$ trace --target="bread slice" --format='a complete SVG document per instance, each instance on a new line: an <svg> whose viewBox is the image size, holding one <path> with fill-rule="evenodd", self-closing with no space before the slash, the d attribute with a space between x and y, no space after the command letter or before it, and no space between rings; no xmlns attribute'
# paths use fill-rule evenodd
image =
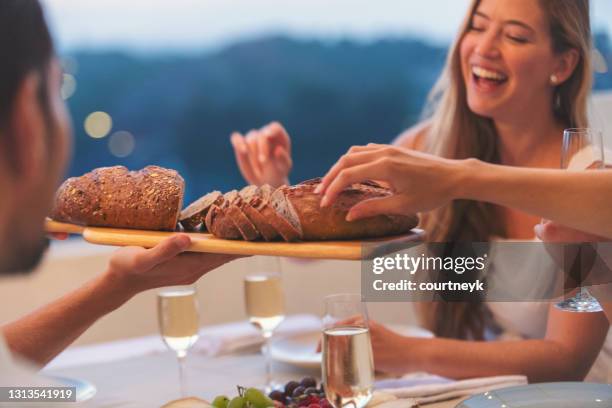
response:
<svg viewBox="0 0 612 408"><path fill-rule="evenodd" d="M351 208L359 202L369 199L386 197L391 194L389 190L374 182L356 183L342 191L332 205L324 208L320 208L321 195L313 192L319 183L313 182L307 183L285 188L284 193L290 208L288 219L298 218L302 233L302 238L307 241L366 239L407 233L418 224L418 216L390 215L381 215L350 222L346 221L346 216Z"/></svg>
<svg viewBox="0 0 612 408"><path fill-rule="evenodd" d="M131 171L122 166L98 168L82 176L68 179L58 189L50 216L54 220L82 225L106 227L172 231L176 229L184 194L184 181L177 171L156 166L148 166L138 171Z"/></svg>
<svg viewBox="0 0 612 408"><path fill-rule="evenodd" d="M260 186L259 190L262 202L261 203L267 202L270 198L275 190L275 188L268 184L263 184L265 185Z"/></svg>
<svg viewBox="0 0 612 408"><path fill-rule="evenodd" d="M203 196L181 211L179 219L180 223L186 231L197 231L203 225L205 230L204 222L209 209L215 204L219 205L221 203L222 195L219 191L214 191Z"/></svg>
<svg viewBox="0 0 612 408"><path fill-rule="evenodd" d="M277 189L271 194L269 199L263 202L260 206L260 211L263 216L285 241L290 242L298 241L302 239L302 231L297 217L289 206L285 196L286 185Z"/></svg>
<svg viewBox="0 0 612 408"><path fill-rule="evenodd" d="M264 216L263 216L258 208L265 199L266 202L271 194L270 189L263 189L254 185L243 188L239 193L242 199L242 204L240 208L253 224L265 241L272 241L278 238L279 234Z"/></svg>
<svg viewBox="0 0 612 408"><path fill-rule="evenodd" d="M270 199L270 203L279 215L293 227L294 231L297 231L299 235L299 239L303 239L303 234L302 229L299 218L297 213L289 202L286 196L289 190L289 187L284 186L277 189L272 195Z"/></svg>
<svg viewBox="0 0 612 408"><path fill-rule="evenodd" d="M260 188L256 185L249 185L239 190L239 194L244 203L247 203L251 201L252 198L260 194Z"/></svg>
<svg viewBox="0 0 612 408"><path fill-rule="evenodd" d="M223 195L219 204L213 204L207 214L205 221L206 229L215 236L219 238L235 240L242 239L241 233L226 212L231 200L233 200L233 195L238 193L234 190Z"/></svg>
<svg viewBox="0 0 612 408"><path fill-rule="evenodd" d="M235 225L244 240L249 241L254 241L260 238L261 236L258 230L253 223L241 209L244 204L241 196L237 191L233 191L226 200L228 201L228 205L225 209L226 216L228 216Z"/></svg>

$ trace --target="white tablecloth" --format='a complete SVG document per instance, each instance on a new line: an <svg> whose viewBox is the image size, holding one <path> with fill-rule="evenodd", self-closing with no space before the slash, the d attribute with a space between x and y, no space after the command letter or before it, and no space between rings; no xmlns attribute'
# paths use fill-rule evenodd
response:
<svg viewBox="0 0 612 408"><path fill-rule="evenodd" d="M68 349L46 367L42 374L85 380L95 385L97 392L94 398L79 405L85 407L158 407L171 400L179 398L178 366L175 354L167 349L158 335L150 336ZM247 322L204 328L200 335L209 340L196 345L186 360L186 379L188 394L210 401L219 394L236 395L236 385L262 387L264 380L264 359L254 346L241 351L217 353L216 342L210 340L238 332L242 332L242 340L233 345L253 344L252 333L244 330ZM282 383L308 376L320 377L320 370L305 369L279 363L273 365L275 381ZM280 333L290 333L300 327L310 330L318 326L317 319L307 315L289 317ZM426 406L433 408L450 408L455 406L458 400Z"/></svg>
<svg viewBox="0 0 612 408"><path fill-rule="evenodd" d="M158 407L169 401L179 397L178 371L175 355L169 352L147 355L114 362L43 370L47 374L87 380L97 386L97 393L93 399L78 406L86 407L119 407L123 408ZM264 379L264 361L261 355L249 353L210 357L194 354L189 357L186 365L187 389L190 394L210 401L218 394L236 395L236 385L251 386L261 386ZM319 370L301 369L284 364L273 364L275 381L284 382L309 375L319 377ZM459 400L454 400L428 405L427 408L454 408Z"/></svg>

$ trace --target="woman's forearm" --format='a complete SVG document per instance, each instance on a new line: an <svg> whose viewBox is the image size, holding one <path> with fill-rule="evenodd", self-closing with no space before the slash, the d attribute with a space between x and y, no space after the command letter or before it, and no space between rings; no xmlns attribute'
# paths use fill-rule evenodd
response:
<svg viewBox="0 0 612 408"><path fill-rule="evenodd" d="M37 364L44 365L68 346L96 321L101 317L119 307L133 296L114 283L109 274L104 274L97 277L83 286L55 301L1 328L11 351Z"/></svg>
<svg viewBox="0 0 612 408"><path fill-rule="evenodd" d="M525 340L484 342L435 338L437 339L423 339L418 355L418 362L415 368L419 370L446 377L458 379L504 375L526 375L530 382L555 381L581 381L587 374L592 361L587 361L574 355L561 344L551 340ZM413 349L410 353L413 359L416 354Z"/></svg>
<svg viewBox="0 0 612 408"><path fill-rule="evenodd" d="M457 170L461 175L454 191L454 198L475 200L489 202L513 208L542 217L573 228L594 234L612 238L612 213L610 205L612 201L612 170L574 171L521 168L489 164L476 160L458 161Z"/></svg>

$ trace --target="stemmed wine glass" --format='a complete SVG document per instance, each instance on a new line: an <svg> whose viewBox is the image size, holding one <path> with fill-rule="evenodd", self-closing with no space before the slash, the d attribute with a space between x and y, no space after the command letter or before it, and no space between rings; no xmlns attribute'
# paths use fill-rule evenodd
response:
<svg viewBox="0 0 612 408"><path fill-rule="evenodd" d="M249 275L244 278L244 291L246 311L251 323L262 332L264 340L262 350L265 359L266 375L265 391L269 394L276 386L272 380L272 368L270 354L270 342L275 330L285 318L285 305L284 294L280 272L279 257L262 257L255 262L259 270Z"/></svg>
<svg viewBox="0 0 612 408"><path fill-rule="evenodd" d="M566 129L564 132L561 161L561 168L571 170L580 170L601 169L605 167L603 138L602 132L594 129L584 128L580 129ZM588 291L585 287L581 287L575 296L557 303L556 307L564 311L579 312L600 312L602 309L599 303Z"/></svg>
<svg viewBox="0 0 612 408"><path fill-rule="evenodd" d="M368 323L367 309L360 294L341 294L325 297L325 315L323 319L323 344L322 375L326 397L335 408L347 407L356 408L362 408L366 406L372 397L374 378L374 368L372 347Z"/></svg>
<svg viewBox="0 0 612 408"><path fill-rule="evenodd" d="M176 286L162 289L157 295L158 317L159 327L161 335L166 345L172 350L176 352L179 365L179 376L181 397L186 397L184 365L187 352L198 340L199 320L199 308L195 286Z"/></svg>

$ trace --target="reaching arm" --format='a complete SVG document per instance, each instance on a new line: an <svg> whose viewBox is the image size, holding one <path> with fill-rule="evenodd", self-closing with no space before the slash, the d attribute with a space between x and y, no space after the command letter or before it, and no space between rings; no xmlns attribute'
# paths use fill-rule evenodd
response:
<svg viewBox="0 0 612 408"><path fill-rule="evenodd" d="M349 219L363 218L379 214L409 214L432 210L456 199L467 199L495 203L539 216L590 233L612 238L612 220L608 209L612 198L612 170L575 171L538 169L503 166L486 163L475 159L461 160L451 160L395 146L370 144L366 146L354 146L329 170L317 192L324 194L322 205L329 205L346 186L364 179L374 179L386 182L393 188L394 194L389 197L364 201L352 208L348 215Z"/></svg>
<svg viewBox="0 0 612 408"><path fill-rule="evenodd" d="M46 364L75 340L95 322L101 317L119 307L132 296L125 288L116 287L110 279L102 275L74 291L28 315L4 326L3 331L9 347L13 352L41 365Z"/></svg>
<svg viewBox="0 0 612 408"><path fill-rule="evenodd" d="M430 339L411 338L400 336L375 323L371 327L371 332L375 363L377 370L398 374L414 371L424 371L456 379L501 375L522 374L528 376L529 382L583 380L603 345L609 326L603 313L575 314L560 311L551 306L547 331L545 339L506 341L468 341L438 338Z"/></svg>
<svg viewBox="0 0 612 408"><path fill-rule="evenodd" d="M9 348L15 353L40 365L46 364L69 345L102 316L116 309L138 293L156 287L191 284L209 271L235 258L227 255L183 253L190 246L190 238L185 235L176 235L165 240L154 248L146 249L135 247L122 248L115 252L106 271L78 289L26 316L2 327Z"/></svg>
<svg viewBox="0 0 612 408"><path fill-rule="evenodd" d="M576 229L607 237L612 239L612 220L608 206L612 199L612 170L590 171L571 171L522 168L494 165L477 161L467 161L457 165L465 178L464 182L457 185L454 189L453 197L489 202L513 208L539 216Z"/></svg>

